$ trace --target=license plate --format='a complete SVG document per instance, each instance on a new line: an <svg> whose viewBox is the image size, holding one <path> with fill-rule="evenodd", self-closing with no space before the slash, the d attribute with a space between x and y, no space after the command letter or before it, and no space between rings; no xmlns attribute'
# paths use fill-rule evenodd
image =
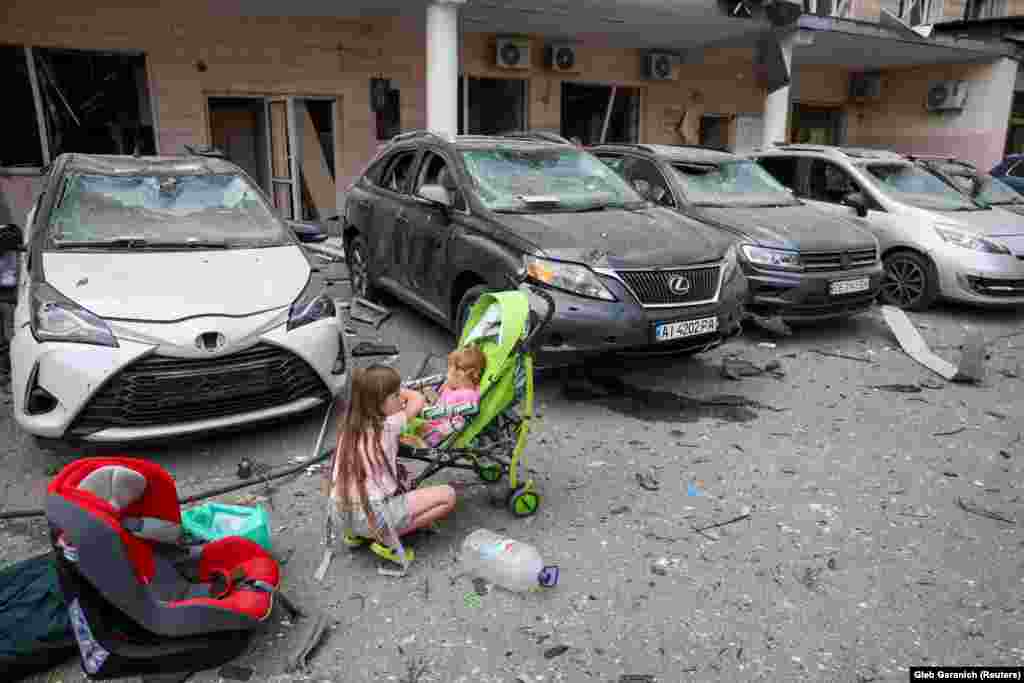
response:
<svg viewBox="0 0 1024 683"><path fill-rule="evenodd" d="M855 279L831 282L829 286L829 291L830 295L840 295L866 291L869 289L870 283L869 278L860 278Z"/></svg>
<svg viewBox="0 0 1024 683"><path fill-rule="evenodd" d="M718 317L710 317L692 320L661 323L655 325L655 337L657 341L666 341L711 333L718 330Z"/></svg>

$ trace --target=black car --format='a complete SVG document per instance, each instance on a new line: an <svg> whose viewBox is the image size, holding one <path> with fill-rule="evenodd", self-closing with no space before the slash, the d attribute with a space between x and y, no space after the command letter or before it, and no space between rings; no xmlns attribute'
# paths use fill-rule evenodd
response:
<svg viewBox="0 0 1024 683"><path fill-rule="evenodd" d="M602 352L678 352L709 349L739 331L746 286L729 234L648 202L596 158L577 147L532 134L445 137L425 130L399 135L387 144L348 190L343 214L345 250L356 294L369 297L376 288L386 289L451 330L460 330L469 308L483 290L508 288L510 277L526 277L531 284L542 286L555 298L556 314L540 341L539 363L554 365ZM541 301L530 301L541 311L546 309Z"/></svg>
<svg viewBox="0 0 1024 683"><path fill-rule="evenodd" d="M600 145L589 150L652 201L729 232L738 240L740 263L749 282L750 298L747 306L752 313L780 317L788 321L810 321L853 315L871 307L880 287L882 273L877 240L871 233L847 220L825 213L800 201L755 161L717 149L695 146L653 145Z"/></svg>
<svg viewBox="0 0 1024 683"><path fill-rule="evenodd" d="M995 206L1024 216L1024 197L1016 189L997 177L981 172L971 163L953 158L929 156L910 156L909 158L966 195L987 206Z"/></svg>

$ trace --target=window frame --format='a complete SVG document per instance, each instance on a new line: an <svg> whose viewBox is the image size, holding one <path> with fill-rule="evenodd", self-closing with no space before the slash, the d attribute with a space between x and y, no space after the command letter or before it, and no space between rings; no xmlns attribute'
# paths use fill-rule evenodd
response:
<svg viewBox="0 0 1024 683"><path fill-rule="evenodd" d="M677 199L675 189L672 183L666 176L661 167L659 162L642 156L631 156L626 158L624 172L628 175L637 164L646 163L650 165L657 177L661 179L663 186L671 203L663 203L659 201L649 200L658 205L668 208L679 208L680 203ZM691 203L688 197L680 190L680 197L688 203ZM632 182L628 177L624 176L628 184L632 187Z"/></svg>
<svg viewBox="0 0 1024 683"><path fill-rule="evenodd" d="M418 169L417 161L420 153L419 149L412 147L407 147L396 150L387 157L381 176L375 184L376 187L390 193L402 196L411 196L409 189L410 182ZM404 187L392 188L386 184L386 179L391 175L398 160L407 155L412 155L410 173L405 180Z"/></svg>
<svg viewBox="0 0 1024 683"><path fill-rule="evenodd" d="M424 175L433 157L437 157L444 163L455 186L452 210L467 214L469 214L468 202L464 191L455 172L455 165L450 158L437 148L426 148L420 157L413 184L408 194L415 199L420 200L416 192L422 185Z"/></svg>
<svg viewBox="0 0 1024 683"><path fill-rule="evenodd" d="M864 189L854 176L845 168L834 160L825 158L815 157L811 157L807 167L807 199L839 206L846 206L840 201L832 201L812 196L811 172L815 163L821 163L826 167L830 165L845 175L848 181L852 184L853 192L861 194L867 198L868 197Z"/></svg>
<svg viewBox="0 0 1024 683"><path fill-rule="evenodd" d="M57 157L50 148L50 136L42 93L40 88L35 53L36 49L44 49L48 46L43 46L14 43L5 43L9 46L22 48L24 52L36 116L38 141L42 152L42 166L20 166L14 167L0 166L0 176L46 176ZM145 65L145 87L152 117L153 141L156 155L161 155L160 138L159 109L155 90L150 82L149 65L145 50L125 49L104 49L68 48L74 51L109 56L142 57Z"/></svg>

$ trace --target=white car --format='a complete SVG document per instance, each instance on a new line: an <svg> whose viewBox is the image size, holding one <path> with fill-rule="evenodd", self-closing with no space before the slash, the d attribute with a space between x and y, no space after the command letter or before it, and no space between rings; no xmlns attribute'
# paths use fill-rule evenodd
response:
<svg viewBox="0 0 1024 683"><path fill-rule="evenodd" d="M10 349L15 421L49 448L65 442L128 442L180 436L300 413L327 402L344 388L349 378L349 358L333 300L324 293L294 232L272 209L264 195L240 168L226 160L207 156L139 157L63 154L55 160L44 188L27 218L24 234L17 225L0 226L0 252L21 251L13 334Z"/></svg>

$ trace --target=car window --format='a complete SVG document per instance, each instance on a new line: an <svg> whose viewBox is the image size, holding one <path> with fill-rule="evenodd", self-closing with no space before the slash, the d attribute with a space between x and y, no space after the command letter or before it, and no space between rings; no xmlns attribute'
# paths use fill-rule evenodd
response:
<svg viewBox="0 0 1024 683"><path fill-rule="evenodd" d="M619 155L598 154L597 157L611 169L622 175L623 173L625 162L625 158Z"/></svg>
<svg viewBox="0 0 1024 683"><path fill-rule="evenodd" d="M768 172L760 165L749 159L739 158L717 163L705 163L673 162L672 167L688 200L699 206L769 206L792 205L797 203L790 193Z"/></svg>
<svg viewBox="0 0 1024 683"><path fill-rule="evenodd" d="M644 206L646 202L620 176L590 153L566 146L534 147L503 146L494 148L461 150L461 154L475 191L483 204L495 212L540 212L589 210L604 207L618 207L631 208Z"/></svg>
<svg viewBox="0 0 1024 683"><path fill-rule="evenodd" d="M415 195L423 185L441 185L453 193L454 208L464 210L466 205L455 179L454 175L449 168L447 161L440 155L434 152L427 152L421 165L413 191Z"/></svg>
<svg viewBox="0 0 1024 683"><path fill-rule="evenodd" d="M973 195L976 200L986 204L997 205L1015 204L1024 203L1024 197L1003 181L989 175L979 175L977 176L956 176L957 180L966 184L966 192L970 194L976 191L978 193Z"/></svg>
<svg viewBox="0 0 1024 683"><path fill-rule="evenodd" d="M797 159L793 157L768 157L759 159L756 161L777 180L781 184L790 189L797 190Z"/></svg>
<svg viewBox="0 0 1024 683"><path fill-rule="evenodd" d="M138 238L154 246L191 241L210 242L237 247L273 246L292 243L283 224L272 212L259 191L243 176L236 174L180 175L158 174L108 175L88 173L74 173L64 177L60 194L48 217L50 246L58 246L62 243L97 243L129 237Z"/></svg>
<svg viewBox="0 0 1024 683"><path fill-rule="evenodd" d="M629 184L641 195L660 205L672 207L676 204L666 180L661 172L651 161L644 159L633 159L626 162L624 166L624 176Z"/></svg>
<svg viewBox="0 0 1024 683"><path fill-rule="evenodd" d="M983 208L939 178L914 163L868 163L863 166L869 176L877 181L877 188L895 199L920 208L943 211L964 210L979 210Z"/></svg>
<svg viewBox="0 0 1024 683"><path fill-rule="evenodd" d="M1012 167L1007 174L1014 177L1024 177L1024 161L1017 161Z"/></svg>
<svg viewBox="0 0 1024 683"><path fill-rule="evenodd" d="M381 178L379 185L384 188L395 192L404 193L408 191L408 186L416 155L416 150L407 150L395 154L390 160Z"/></svg>
<svg viewBox="0 0 1024 683"><path fill-rule="evenodd" d="M853 178L843 169L838 165L829 161L820 159L813 159L809 165L808 180L808 198L815 200L837 204L841 204L843 199L850 193L861 192L862 190Z"/></svg>

